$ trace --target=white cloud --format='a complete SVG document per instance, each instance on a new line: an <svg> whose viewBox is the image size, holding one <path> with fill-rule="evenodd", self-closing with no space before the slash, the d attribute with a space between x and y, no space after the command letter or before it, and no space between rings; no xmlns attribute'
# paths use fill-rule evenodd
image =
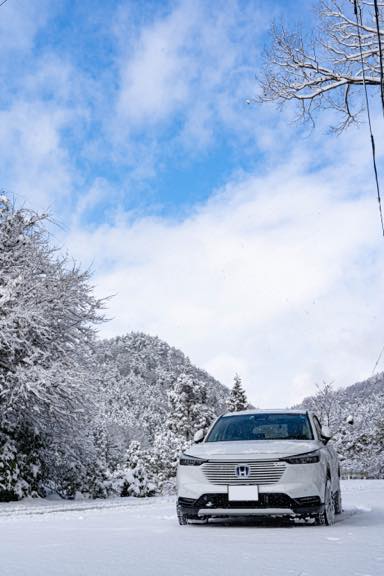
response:
<svg viewBox="0 0 384 576"><path fill-rule="evenodd" d="M71 188L70 169L66 152L60 143L59 132L67 120L66 112L55 107L51 108L41 102L29 103L25 101L16 102L11 108L0 112L0 149L3 161L6 166L2 178L2 186L8 190L15 193L20 201L25 201L36 208L47 208L52 206L53 200L58 207L61 198L67 196Z"/></svg>
<svg viewBox="0 0 384 576"><path fill-rule="evenodd" d="M345 385L368 375L382 344L381 318L378 313L383 304L384 277L379 264L379 254L382 249L374 197L348 194L359 178L358 170L350 177L337 178L332 167L310 174L297 157L295 162L280 166L264 178L250 177L232 183L188 218L177 223L159 219L121 220L113 226L104 225L91 232L73 229L68 240L69 251L86 264L92 259L95 269L98 295L116 294L109 307L113 320L102 330L105 335L121 334L130 330L141 330L158 335L186 352L198 364L229 385L235 372L242 374L252 402L262 406L285 406L298 401L324 379L333 379L336 385Z"/></svg>
<svg viewBox="0 0 384 576"><path fill-rule="evenodd" d="M17 2L8 2L1 7L0 28L0 35L2 51L2 60L11 53L14 57L18 52L27 52L32 48L36 35L47 19L47 0L41 0L37 3L32 3L27 0L20 0Z"/></svg>
<svg viewBox="0 0 384 576"><path fill-rule="evenodd" d="M76 69L64 58L59 59L51 54L46 54L37 61L33 71L23 76L24 81L10 102L5 102L0 111L0 152L3 162L0 186L15 196L19 202L35 209L47 209L60 214L61 219L71 212L72 195L77 174L70 143L64 139L71 130L71 138L75 140L76 134L84 124L88 111L85 99L86 81ZM77 178L78 191L80 186Z"/></svg>
<svg viewBox="0 0 384 576"><path fill-rule="evenodd" d="M0 73L3 87L0 114L0 152L2 160L2 167L0 187L15 196L18 201L38 209L57 208L62 205L60 201L67 198L71 190L71 169L67 151L62 142L61 133L73 119L75 113L63 104L63 99L68 93L73 70L63 57L59 59L49 55L46 50L43 56L37 56L36 41L42 29L54 12L46 0L40 0L36 3L21 0L17 2L8 2L1 7L0 22L0 38L1 48Z"/></svg>
<svg viewBox="0 0 384 576"><path fill-rule="evenodd" d="M223 128L228 127L237 132L251 129L251 123L246 119L242 108L250 90L249 79L253 72L258 40L265 28L267 22L255 8L236 2L227 3L224 11L203 2L186 2L177 3L171 12L160 16L154 21L145 23L133 40L125 42L120 61L120 83L117 104L117 131L126 133L133 129L152 126L171 119L175 122L175 131L181 142L188 146L205 146L211 142L213 129L219 125Z"/></svg>
<svg viewBox="0 0 384 576"><path fill-rule="evenodd" d="M193 27L195 16L188 5L187 13L183 10L178 9L166 19L158 21L142 31L136 47L133 56L123 63L121 82L121 89L118 106L121 113L130 119L138 122L151 123L160 120L166 116L185 100L188 94L188 81L191 76L191 62L187 55L182 53L183 41Z"/></svg>

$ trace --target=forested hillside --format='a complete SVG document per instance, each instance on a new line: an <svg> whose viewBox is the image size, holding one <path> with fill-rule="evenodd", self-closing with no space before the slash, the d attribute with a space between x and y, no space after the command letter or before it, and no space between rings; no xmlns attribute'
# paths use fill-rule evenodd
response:
<svg viewBox="0 0 384 576"><path fill-rule="evenodd" d="M329 425L335 435L333 441L342 460L342 467L346 473L358 473L374 478L384 478L384 372L364 381L360 382L343 389L335 390L329 385L325 385L319 389L316 395L305 399L302 406L315 410L321 419L323 424ZM348 424L346 420L349 415L353 415L354 421L353 425Z"/></svg>
<svg viewBox="0 0 384 576"><path fill-rule="evenodd" d="M209 425L218 414L224 411L228 390L204 371L195 367L183 353L158 338L141 333L132 333L127 335L99 342L95 348L97 400L94 428L99 463L106 474L101 486L96 490L95 495L105 495L110 492L123 494L146 495L166 490L168 483L172 486L178 454L191 441L194 432Z"/></svg>
<svg viewBox="0 0 384 576"><path fill-rule="evenodd" d="M100 341L96 347L96 360L99 367L99 389L101 397L106 399L110 406L113 406L113 417L125 422L128 438L142 442L145 447L152 443L159 428L170 415L169 394L180 375L188 376L194 383L203 387L204 395L203 402L208 404L217 414L225 409L225 400L228 393L227 389L203 370L196 368L182 352L156 337L140 333L131 333L127 335Z"/></svg>

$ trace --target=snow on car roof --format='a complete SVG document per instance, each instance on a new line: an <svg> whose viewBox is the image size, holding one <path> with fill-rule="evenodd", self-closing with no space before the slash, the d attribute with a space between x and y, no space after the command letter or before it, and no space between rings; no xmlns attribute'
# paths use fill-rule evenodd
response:
<svg viewBox="0 0 384 576"><path fill-rule="evenodd" d="M263 410L254 409L250 410L246 410L235 412L230 412L223 414L224 417L229 416L243 415L258 414L305 414L309 411L302 409L303 410L289 409L265 409Z"/></svg>

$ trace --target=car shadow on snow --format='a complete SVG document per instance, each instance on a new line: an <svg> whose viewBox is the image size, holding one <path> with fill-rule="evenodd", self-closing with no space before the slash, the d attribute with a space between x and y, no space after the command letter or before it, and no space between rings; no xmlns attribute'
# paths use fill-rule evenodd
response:
<svg viewBox="0 0 384 576"><path fill-rule="evenodd" d="M204 528L208 529L212 527L242 527L263 528L267 528L271 529L276 528L293 528L299 526L309 526L309 524L295 522L294 520L286 518L270 518L258 516L256 517L243 517L221 518L212 518L207 522L192 522L188 525L197 528Z"/></svg>
<svg viewBox="0 0 384 576"><path fill-rule="evenodd" d="M286 518L274 518L258 516L248 517L216 518L212 518L207 522L193 522L188 525L197 528L224 527L241 527L264 528L272 529L277 528L312 528L316 526L314 520L305 520ZM353 507L344 509L342 513L336 516L335 521L336 525L340 524L361 525L361 526L368 525L384 525L384 509L376 509L373 511L369 508L355 506Z"/></svg>

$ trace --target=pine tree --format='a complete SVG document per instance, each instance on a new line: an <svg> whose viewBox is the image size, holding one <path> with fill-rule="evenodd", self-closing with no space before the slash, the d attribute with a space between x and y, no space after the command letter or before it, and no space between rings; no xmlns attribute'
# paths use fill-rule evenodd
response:
<svg viewBox="0 0 384 576"><path fill-rule="evenodd" d="M241 380L237 373L234 378L234 384L232 389L230 395L227 400L227 410L230 412L236 412L241 411L246 409L248 405L248 402L244 388L242 387Z"/></svg>

